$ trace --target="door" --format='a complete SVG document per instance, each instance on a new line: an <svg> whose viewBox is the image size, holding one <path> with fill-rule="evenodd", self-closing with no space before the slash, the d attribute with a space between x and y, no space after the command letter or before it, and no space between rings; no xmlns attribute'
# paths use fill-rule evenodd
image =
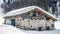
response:
<svg viewBox="0 0 60 34"><path fill-rule="evenodd" d="M15 26L15 19L11 19L11 25Z"/></svg>

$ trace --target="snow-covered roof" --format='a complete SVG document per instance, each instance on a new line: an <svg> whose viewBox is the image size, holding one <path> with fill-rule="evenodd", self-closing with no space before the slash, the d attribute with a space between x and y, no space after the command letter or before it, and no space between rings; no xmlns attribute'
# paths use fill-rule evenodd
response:
<svg viewBox="0 0 60 34"><path fill-rule="evenodd" d="M52 17L56 19L56 17L46 11L41 8L37 6L30 6L28 7L27 7L19 9L14 10L7 13L4 17L13 16L25 13L32 10L36 8L47 14Z"/></svg>

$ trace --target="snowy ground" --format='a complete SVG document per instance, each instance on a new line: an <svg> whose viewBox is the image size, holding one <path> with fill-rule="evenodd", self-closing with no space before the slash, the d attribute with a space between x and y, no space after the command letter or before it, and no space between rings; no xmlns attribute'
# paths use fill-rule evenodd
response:
<svg viewBox="0 0 60 34"><path fill-rule="evenodd" d="M28 34L60 34L60 30L53 30L49 31L22 31Z"/></svg>
<svg viewBox="0 0 60 34"><path fill-rule="evenodd" d="M0 25L0 34L27 34L14 27L9 25Z"/></svg>
<svg viewBox="0 0 60 34"><path fill-rule="evenodd" d="M44 31L38 31L26 30L19 29L10 25L0 25L0 34L60 34L60 30L56 30Z"/></svg>

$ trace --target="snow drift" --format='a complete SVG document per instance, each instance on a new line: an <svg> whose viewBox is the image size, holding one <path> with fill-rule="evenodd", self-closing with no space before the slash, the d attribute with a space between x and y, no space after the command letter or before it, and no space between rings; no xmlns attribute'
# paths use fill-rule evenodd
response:
<svg viewBox="0 0 60 34"><path fill-rule="evenodd" d="M27 34L14 27L10 25L1 25L0 28L0 34Z"/></svg>

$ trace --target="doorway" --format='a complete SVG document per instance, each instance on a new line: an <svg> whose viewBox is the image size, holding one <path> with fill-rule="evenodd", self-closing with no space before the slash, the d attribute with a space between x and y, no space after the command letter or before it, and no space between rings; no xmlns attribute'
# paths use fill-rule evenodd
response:
<svg viewBox="0 0 60 34"><path fill-rule="evenodd" d="M11 19L11 25L15 26L15 19Z"/></svg>

